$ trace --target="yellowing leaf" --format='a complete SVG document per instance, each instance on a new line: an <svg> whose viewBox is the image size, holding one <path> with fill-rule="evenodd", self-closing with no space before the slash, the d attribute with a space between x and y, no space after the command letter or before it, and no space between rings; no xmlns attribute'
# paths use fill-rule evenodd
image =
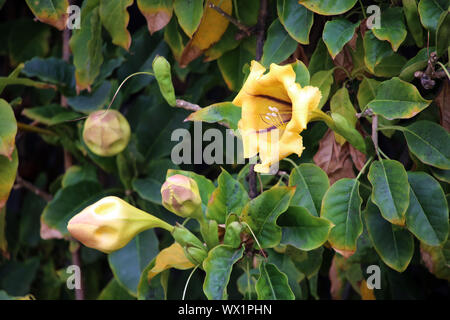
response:
<svg viewBox="0 0 450 320"><path fill-rule="evenodd" d="M191 263L185 255L182 247L177 243L175 243L168 247L169 248L164 249L157 255L154 267L148 272L148 281L149 281L158 274L168 269L173 268L184 270L189 269L194 267L194 264Z"/></svg>
<svg viewBox="0 0 450 320"><path fill-rule="evenodd" d="M376 300L373 289L369 289L367 284L366 280L362 280L360 285L361 299L364 300Z"/></svg>
<svg viewBox="0 0 450 320"><path fill-rule="evenodd" d="M113 43L124 48L124 49L128 50L131 44L131 36L127 29L128 24L130 19L127 8L133 4L133 0L118 0L120 1L101 0L100 5L100 15L101 21L103 25L107 30L111 36Z"/></svg>
<svg viewBox="0 0 450 320"><path fill-rule="evenodd" d="M67 18L67 9L69 5L68 0L25 0L31 10L38 20L42 22L53 26L61 31L65 29Z"/></svg>
<svg viewBox="0 0 450 320"><path fill-rule="evenodd" d="M232 0L210 0L207 1L202 19L198 28L191 39L186 46L182 54L180 62L180 66L185 67L192 61L203 54L203 52L219 41L222 36L228 27L229 21L220 14L214 9L209 7L209 3L219 6L219 3L221 9L228 14L231 15L232 11Z"/></svg>
<svg viewBox="0 0 450 320"><path fill-rule="evenodd" d="M137 3L139 8L141 12L145 17L147 21L148 28L151 34L162 29L168 24L171 19L173 11L173 0L138 0Z"/></svg>

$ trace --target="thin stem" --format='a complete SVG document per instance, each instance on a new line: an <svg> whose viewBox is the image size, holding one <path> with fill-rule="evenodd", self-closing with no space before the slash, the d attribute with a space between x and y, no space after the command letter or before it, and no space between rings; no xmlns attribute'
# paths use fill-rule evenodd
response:
<svg viewBox="0 0 450 320"><path fill-rule="evenodd" d="M364 18L364 19L368 19L367 18L364 6L361 0L359 0L359 1L362 11Z"/></svg>
<svg viewBox="0 0 450 320"><path fill-rule="evenodd" d="M240 222L243 224L246 226L247 226L251 233L254 239L259 247L259 249L261 253L267 262L267 257L264 252L264 251L261 246L258 240L250 226L245 222Z"/></svg>
<svg viewBox="0 0 450 320"><path fill-rule="evenodd" d="M294 170L298 170L298 166L293 160L288 158L283 158L285 159L281 159L288 162L296 169Z"/></svg>
<svg viewBox="0 0 450 320"><path fill-rule="evenodd" d="M192 271L189 276L186 282L183 292L182 300L185 300L185 296L187 289L189 283L192 276L199 266L198 264Z"/></svg>
<svg viewBox="0 0 450 320"><path fill-rule="evenodd" d="M40 134L51 135L55 136L57 134L52 131L48 130L38 127L22 123L18 122L20 123L17 123L17 127L21 130L25 131L38 133Z"/></svg>
<svg viewBox="0 0 450 320"><path fill-rule="evenodd" d="M221 9L220 6L221 5L217 6L215 4L211 3L209 3L209 7L216 11L230 22L235 25L238 29L242 31L248 36L252 35L251 34L250 28L233 17Z"/></svg>
<svg viewBox="0 0 450 320"><path fill-rule="evenodd" d="M49 202L53 199L52 195L42 190L35 186L31 183L25 180L19 176L17 176L16 178L16 182L17 184L13 187L15 188L19 188L23 187L34 193L36 195L40 197L46 201Z"/></svg>
<svg viewBox="0 0 450 320"><path fill-rule="evenodd" d="M389 160L390 159L381 149L380 147L379 150L380 153L384 158Z"/></svg>
<svg viewBox="0 0 450 320"><path fill-rule="evenodd" d="M375 150L379 159L381 158L380 156L378 144L378 117L375 113L372 117L372 140L374 144Z"/></svg>
<svg viewBox="0 0 450 320"><path fill-rule="evenodd" d="M364 172L367 167L371 162L373 159L372 155L367 161L361 170L356 178L357 181Z"/></svg>
<svg viewBox="0 0 450 320"><path fill-rule="evenodd" d="M450 75L446 67L445 66L445 65L438 61L437 64L439 64L442 68L446 75L447 75L448 79L450 79Z"/></svg>

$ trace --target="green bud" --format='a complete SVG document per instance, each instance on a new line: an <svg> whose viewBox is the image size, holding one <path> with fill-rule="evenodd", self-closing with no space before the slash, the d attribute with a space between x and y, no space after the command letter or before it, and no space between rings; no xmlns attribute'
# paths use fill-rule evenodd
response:
<svg viewBox="0 0 450 320"><path fill-rule="evenodd" d="M185 249L185 253L187 258L193 263L196 265L201 265L204 259L206 259L206 258L208 254L206 250L204 249L196 248L198 247L187 246Z"/></svg>
<svg viewBox="0 0 450 320"><path fill-rule="evenodd" d="M160 56L156 56L153 62L152 66L155 77L159 86L161 93L170 106L176 106L176 101L175 92L172 81L171 74L171 67L168 61L164 57Z"/></svg>
<svg viewBox="0 0 450 320"><path fill-rule="evenodd" d="M172 235L176 242L180 244L183 247L191 246L203 249L205 249L205 248L202 242L192 233L186 228L183 226L179 224L177 224L174 228L172 232Z"/></svg>
<svg viewBox="0 0 450 320"><path fill-rule="evenodd" d="M125 149L129 143L131 130L128 122L124 116L119 112L115 110L100 110L90 114L85 123L83 133L83 139L88 148L96 155L107 157L117 155Z"/></svg>

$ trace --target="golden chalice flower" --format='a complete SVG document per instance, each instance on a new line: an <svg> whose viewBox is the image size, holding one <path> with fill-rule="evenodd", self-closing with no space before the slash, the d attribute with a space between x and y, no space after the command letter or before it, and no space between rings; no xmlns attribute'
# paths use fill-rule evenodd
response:
<svg viewBox="0 0 450 320"><path fill-rule="evenodd" d="M249 75L242 88L232 103L242 108L241 119L238 125L243 140L244 158L250 158L259 153L261 164L255 165L255 172L268 173L271 165L294 153L300 157L304 148L300 134L306 127L311 118L312 111L317 110L321 97L321 91L316 87L311 86L301 87L296 81L296 75L291 65L280 66L272 63L269 72L265 74L266 69L256 61L252 61Z"/></svg>

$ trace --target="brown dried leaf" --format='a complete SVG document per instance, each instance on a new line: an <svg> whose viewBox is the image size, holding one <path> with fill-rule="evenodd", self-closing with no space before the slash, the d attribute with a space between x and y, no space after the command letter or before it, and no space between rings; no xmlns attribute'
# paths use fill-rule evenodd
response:
<svg viewBox="0 0 450 320"><path fill-rule="evenodd" d="M450 98L450 80L444 80L444 83L438 95L435 99L435 104L439 107L440 111L441 125L448 131L450 131L450 106L449 102Z"/></svg>

